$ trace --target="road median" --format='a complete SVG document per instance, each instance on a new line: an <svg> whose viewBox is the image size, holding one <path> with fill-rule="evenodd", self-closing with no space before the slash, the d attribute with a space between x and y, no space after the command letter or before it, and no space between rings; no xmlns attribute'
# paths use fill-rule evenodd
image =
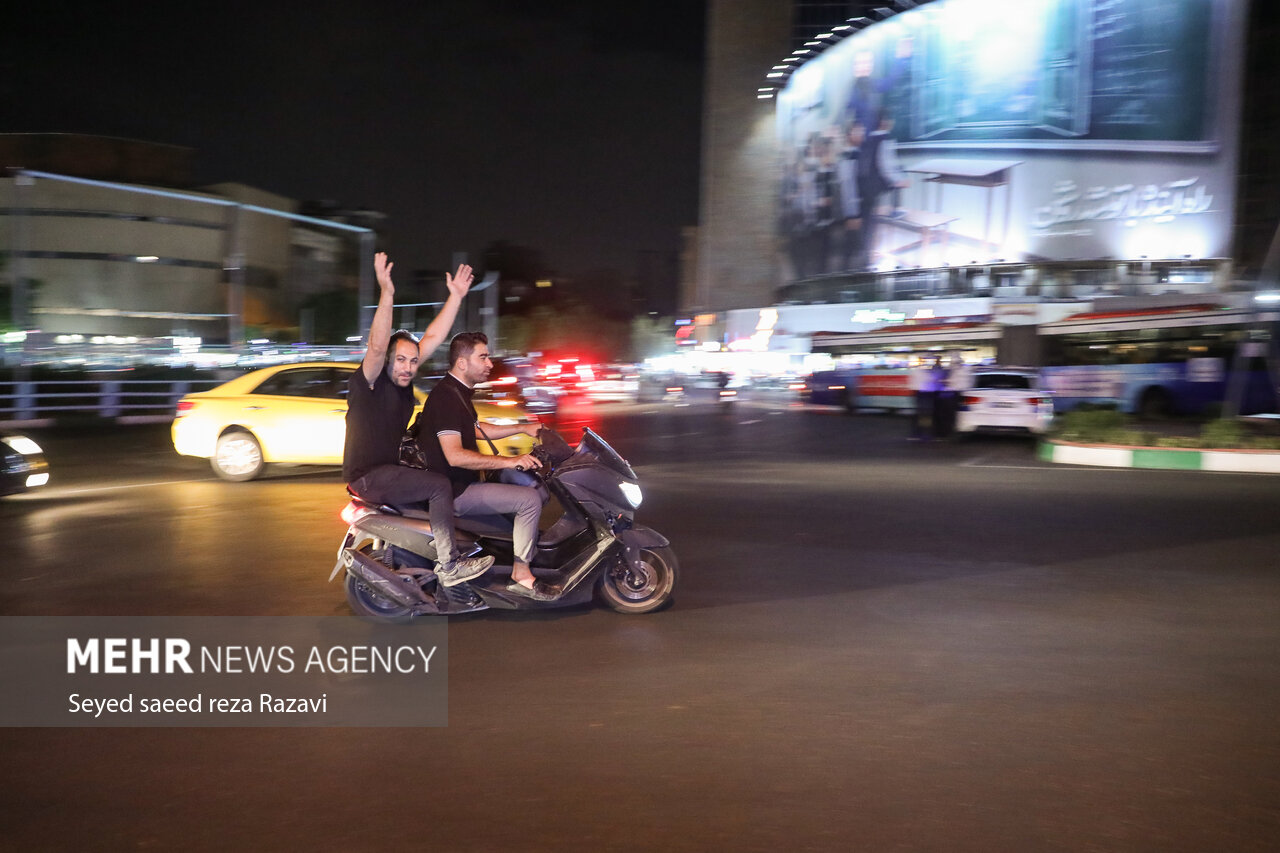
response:
<svg viewBox="0 0 1280 853"><path fill-rule="evenodd" d="M1146 468L1151 469L1280 474L1280 450L1162 448L1122 445L1090 444L1053 440L1043 440L1038 449L1039 457L1045 461L1062 464L1107 467Z"/></svg>

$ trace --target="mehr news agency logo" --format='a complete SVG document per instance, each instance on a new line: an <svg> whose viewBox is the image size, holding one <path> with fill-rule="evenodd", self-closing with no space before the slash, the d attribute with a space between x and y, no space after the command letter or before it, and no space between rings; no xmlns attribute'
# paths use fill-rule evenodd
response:
<svg viewBox="0 0 1280 853"><path fill-rule="evenodd" d="M312 646L301 655L291 646L201 646L194 656L191 643L183 638L93 638L68 638L66 642L66 674L71 675L298 675L428 675L437 646L392 645ZM133 693L107 698L91 697L75 692L68 696L69 712L91 714L96 718L105 714L155 713L235 713L250 714L327 713L329 696L280 696L263 692L255 696L204 696L203 692L186 698L135 697Z"/></svg>

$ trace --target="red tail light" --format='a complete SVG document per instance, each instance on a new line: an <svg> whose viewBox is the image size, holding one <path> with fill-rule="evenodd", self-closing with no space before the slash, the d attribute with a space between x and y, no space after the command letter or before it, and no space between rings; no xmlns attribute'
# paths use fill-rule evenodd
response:
<svg viewBox="0 0 1280 853"><path fill-rule="evenodd" d="M180 417L184 415L195 408L196 402L183 399L179 401L176 408L176 416Z"/></svg>
<svg viewBox="0 0 1280 853"><path fill-rule="evenodd" d="M969 406L976 405L982 402L982 397L971 395L964 395L962 399L964 405Z"/></svg>
<svg viewBox="0 0 1280 853"><path fill-rule="evenodd" d="M1028 403L1033 407L1038 407L1042 403L1042 399L1037 397L1028 398Z"/></svg>

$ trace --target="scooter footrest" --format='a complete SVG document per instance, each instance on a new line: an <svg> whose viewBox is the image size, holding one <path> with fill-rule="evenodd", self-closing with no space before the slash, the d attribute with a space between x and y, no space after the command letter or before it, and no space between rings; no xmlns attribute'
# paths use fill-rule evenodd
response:
<svg viewBox="0 0 1280 853"><path fill-rule="evenodd" d="M482 599L465 582L451 587L437 586L436 601L442 612L456 613L487 609Z"/></svg>

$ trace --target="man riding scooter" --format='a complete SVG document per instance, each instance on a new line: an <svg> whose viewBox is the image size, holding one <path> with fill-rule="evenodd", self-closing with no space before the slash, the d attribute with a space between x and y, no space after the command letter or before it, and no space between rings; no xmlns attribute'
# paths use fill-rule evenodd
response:
<svg viewBox="0 0 1280 853"><path fill-rule="evenodd" d="M538 524L543 504L542 494L534 487L506 482L479 482L480 470L531 471L541 467L537 457L528 454L516 457L480 454L477 439L502 439L521 432L536 437L540 424L488 425L482 429L472 402L473 386L486 380L492 368L487 337L481 332L462 332L452 339L449 352L450 370L429 394L416 424L416 438L430 470L447 475L453 488L454 509L457 516L514 514L514 554L512 581L506 590L539 601L553 601L558 591L536 580L529 564L537 550Z"/></svg>

